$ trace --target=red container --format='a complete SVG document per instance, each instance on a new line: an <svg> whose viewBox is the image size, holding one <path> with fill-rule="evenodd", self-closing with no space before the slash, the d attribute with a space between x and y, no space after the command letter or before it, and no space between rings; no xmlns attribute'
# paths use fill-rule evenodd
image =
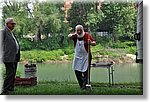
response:
<svg viewBox="0 0 150 102"><path fill-rule="evenodd" d="M15 80L15 85L23 85L23 86L27 85L32 86L37 85L37 77L33 77L25 78L21 78L17 76Z"/></svg>

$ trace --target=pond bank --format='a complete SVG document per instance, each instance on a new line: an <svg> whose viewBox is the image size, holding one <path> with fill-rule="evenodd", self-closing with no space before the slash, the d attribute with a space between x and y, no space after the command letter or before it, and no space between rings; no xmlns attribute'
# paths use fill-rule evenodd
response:
<svg viewBox="0 0 150 102"><path fill-rule="evenodd" d="M22 51L21 52L21 62L24 63L65 63L72 62L74 57L74 49L70 48L65 48L67 49L49 50L51 51L39 50ZM136 56L126 49L113 49L111 48L103 49L98 46L91 48L93 59L91 60L94 62L99 62L97 61L103 62L107 62L112 61L116 63L135 63L136 57Z"/></svg>
<svg viewBox="0 0 150 102"><path fill-rule="evenodd" d="M106 55L101 55L94 57L93 56L92 62L111 62L112 61L116 63L135 63L136 57L135 55L131 54L125 54L127 55L122 55L114 57ZM28 63L70 63L73 61L69 59L68 56L64 55L66 56L59 56L62 58L58 60L48 60L40 62L37 62L33 61L33 62L30 60L23 60L19 63L25 63L23 64Z"/></svg>
<svg viewBox="0 0 150 102"><path fill-rule="evenodd" d="M136 56L132 54L128 54L124 55L116 56L112 56L104 55L96 56L94 60L93 58L94 62L112 62L110 61L117 63L135 63L136 59Z"/></svg>

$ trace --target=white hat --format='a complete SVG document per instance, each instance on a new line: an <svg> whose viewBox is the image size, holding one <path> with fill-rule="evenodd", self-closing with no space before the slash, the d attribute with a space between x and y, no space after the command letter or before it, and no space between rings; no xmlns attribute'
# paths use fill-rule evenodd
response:
<svg viewBox="0 0 150 102"><path fill-rule="evenodd" d="M74 32L76 33L78 38L81 38L85 35L83 26L81 25L77 25L75 28L76 31ZM77 29L80 28L82 29L82 34L80 36L77 32Z"/></svg>

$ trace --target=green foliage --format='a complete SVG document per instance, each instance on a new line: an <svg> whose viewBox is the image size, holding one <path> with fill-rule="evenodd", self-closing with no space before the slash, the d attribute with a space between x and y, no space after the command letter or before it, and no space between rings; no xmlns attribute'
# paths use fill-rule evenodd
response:
<svg viewBox="0 0 150 102"><path fill-rule="evenodd" d="M128 46L124 43L122 43L118 41L119 42L114 43L112 47L115 48L127 48Z"/></svg>
<svg viewBox="0 0 150 102"><path fill-rule="evenodd" d="M74 48L72 47L66 47L66 48L54 50L37 50L25 51L21 51L21 61L37 62L40 63L45 62L50 60L55 61L59 61L63 60L62 57L62 56L66 55L68 56L67 59L68 61L72 61L74 57ZM99 44L95 46L91 47L92 55L93 55L93 59L95 59L94 56L104 55L104 56L106 55L110 57L116 57L123 56L128 53L129 54L135 54L136 50L136 47L134 46L129 46L133 44L132 42L131 42L126 43L125 41L121 47L119 43L116 43L116 47L114 49L110 48L106 48L100 44Z"/></svg>
<svg viewBox="0 0 150 102"><path fill-rule="evenodd" d="M64 54L64 52L60 49L58 50L49 51L39 50L26 51L22 51L21 54L22 55L21 60L22 61L36 62L41 63L45 61L52 60L61 60L60 56L63 56Z"/></svg>
<svg viewBox="0 0 150 102"><path fill-rule="evenodd" d="M90 11L92 12L88 12L87 16L87 20L86 25L88 25L92 31L96 31L97 29L98 28L99 28L98 22L102 22L104 18L104 13L100 10L98 13L94 10ZM97 27L97 28L96 29L96 27Z"/></svg>
<svg viewBox="0 0 150 102"><path fill-rule="evenodd" d="M57 40L54 39L56 38L50 38L48 39L36 42L35 43L35 49L48 50L52 50L60 48L59 44L58 44Z"/></svg>
<svg viewBox="0 0 150 102"><path fill-rule="evenodd" d="M104 48L105 47L109 45L108 41L109 43L110 38L105 36L96 36L95 39L97 44L101 44Z"/></svg>
<svg viewBox="0 0 150 102"><path fill-rule="evenodd" d="M106 4L103 4L101 10L100 9L97 13L93 11L88 13L87 18L88 18L86 23L91 25L89 25L92 31L96 31L98 29L105 30L109 31L112 35L112 40L116 42L120 36L124 36L133 37L136 30L136 20L137 12L135 8L135 4L129 3L118 3L114 2L106 1ZM111 40L110 38L109 40Z"/></svg>
<svg viewBox="0 0 150 102"><path fill-rule="evenodd" d="M104 48L101 44L97 44L96 46L91 47L92 52L98 52L100 50L104 49Z"/></svg>
<svg viewBox="0 0 150 102"><path fill-rule="evenodd" d="M135 47L130 47L127 49L126 49L128 53L134 54L135 56L136 52L136 47L134 46Z"/></svg>
<svg viewBox="0 0 150 102"><path fill-rule="evenodd" d="M74 56L74 53L68 55L68 60L73 60Z"/></svg>
<svg viewBox="0 0 150 102"><path fill-rule="evenodd" d="M133 46L134 48L135 46L135 42L127 41L129 42L121 42L119 41L115 43L111 46L114 48L129 48Z"/></svg>
<svg viewBox="0 0 150 102"><path fill-rule="evenodd" d="M87 23L87 18L88 12L90 12L94 10L95 4L95 3L91 1L90 3L85 3L84 1L80 1L79 2L75 2L72 4L72 8L69 10L69 13L70 17L69 15L68 19L70 23L70 26L73 28L75 28L76 25L81 24L85 27L87 27L86 21Z"/></svg>
<svg viewBox="0 0 150 102"><path fill-rule="evenodd" d="M9 3L10 2L5 3L4 7L3 8L3 21L8 17L13 17L17 23L17 24L14 30L15 33L20 42L21 46L21 50L41 49L42 50L53 50L61 48L64 48L70 44L68 40L67 36L70 32L69 30L71 27L73 32L75 30L74 29L77 24L81 24L86 28L90 28L90 32L96 32L98 28L99 29L103 30L107 30L110 34L109 36L101 37L97 36L96 33L92 36L96 39L98 45L99 44L100 44L105 47L124 48L128 47L128 45L121 42L132 41L133 41L133 35L135 34L136 28L136 21L137 11L135 8L135 4L133 3L119 3L107 1L103 4L102 5L101 9L96 11L96 7L95 2L91 1L86 3L81 1L82 2L74 2L68 12L68 16L67 20L70 22L66 24L66 23L63 22L64 18L64 12L60 8L64 5L60 3L45 2L41 3L40 3L36 1L33 5L34 9L33 10L32 17L28 17L29 13L27 7L28 1L24 2L19 2L15 0L15 2ZM36 36L36 41L32 41L24 39L25 35ZM64 38L62 42L60 41L59 34L63 34ZM67 50L63 52L67 54L73 53L72 52L68 50L67 52ZM44 36L44 38L41 37ZM49 36L50 33L50 38ZM119 40L120 42L117 41Z"/></svg>
<svg viewBox="0 0 150 102"><path fill-rule="evenodd" d="M66 55L73 54L74 52L74 48L72 48L74 47L70 48L69 47L64 49L63 50Z"/></svg>
<svg viewBox="0 0 150 102"><path fill-rule="evenodd" d="M17 76L21 77L22 73L21 72L17 70L16 75Z"/></svg>
<svg viewBox="0 0 150 102"><path fill-rule="evenodd" d="M6 76L6 69L3 65L1 74L3 78L3 80Z"/></svg>
<svg viewBox="0 0 150 102"><path fill-rule="evenodd" d="M20 47L22 51L27 50L31 50L33 47L33 42L32 42L28 39L20 39L19 41Z"/></svg>

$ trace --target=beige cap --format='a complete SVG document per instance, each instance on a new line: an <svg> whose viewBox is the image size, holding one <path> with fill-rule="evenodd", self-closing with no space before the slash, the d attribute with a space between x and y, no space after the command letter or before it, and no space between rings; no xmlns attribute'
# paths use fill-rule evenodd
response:
<svg viewBox="0 0 150 102"><path fill-rule="evenodd" d="M5 20L5 24L9 23L13 23L16 24L16 23L13 18L8 18Z"/></svg>

